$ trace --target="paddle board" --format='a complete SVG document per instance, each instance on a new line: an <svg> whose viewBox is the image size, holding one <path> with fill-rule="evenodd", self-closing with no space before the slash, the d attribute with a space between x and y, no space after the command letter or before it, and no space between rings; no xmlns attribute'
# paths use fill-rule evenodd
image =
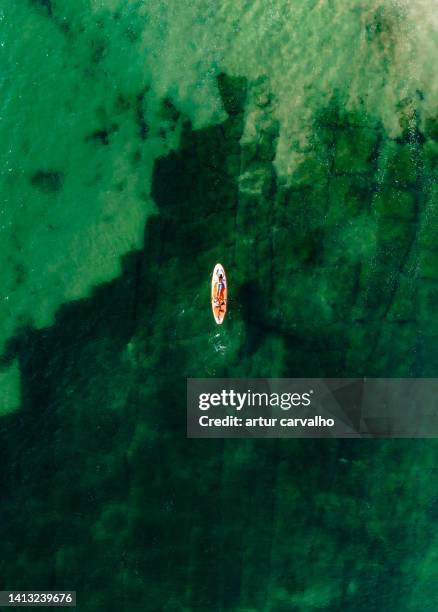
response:
<svg viewBox="0 0 438 612"><path fill-rule="evenodd" d="M214 268L211 283L211 300L213 315L217 324L222 324L225 317L227 308L228 288L226 275L222 264L217 263ZM218 299L218 287L219 277L222 273L222 282L224 283L224 287L220 297Z"/></svg>

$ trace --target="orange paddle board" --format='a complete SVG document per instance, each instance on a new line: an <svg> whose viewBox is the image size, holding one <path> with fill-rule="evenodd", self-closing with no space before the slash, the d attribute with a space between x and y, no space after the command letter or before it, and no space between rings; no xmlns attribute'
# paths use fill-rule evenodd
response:
<svg viewBox="0 0 438 612"><path fill-rule="evenodd" d="M211 287L211 299L213 315L217 324L222 324L225 317L227 308L228 288L226 275L222 264L217 263L214 268L212 276ZM223 288L219 288L219 276L222 275Z"/></svg>

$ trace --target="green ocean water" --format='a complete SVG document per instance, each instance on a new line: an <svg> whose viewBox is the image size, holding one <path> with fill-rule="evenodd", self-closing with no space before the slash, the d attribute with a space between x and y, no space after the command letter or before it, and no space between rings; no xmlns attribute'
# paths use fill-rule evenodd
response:
<svg viewBox="0 0 438 612"><path fill-rule="evenodd" d="M435 72L438 22L434 3L423 1L271 0L255 2L76 0L4 0L0 8L0 280L0 343L2 358L0 376L0 589L77 589L79 610L293 611L423 612L437 609L437 446L434 440L214 440L185 439L185 381L188 376L436 377L438 369L437 273L438 78ZM225 325L215 327L209 304L210 273L217 260L229 271L230 301Z"/></svg>

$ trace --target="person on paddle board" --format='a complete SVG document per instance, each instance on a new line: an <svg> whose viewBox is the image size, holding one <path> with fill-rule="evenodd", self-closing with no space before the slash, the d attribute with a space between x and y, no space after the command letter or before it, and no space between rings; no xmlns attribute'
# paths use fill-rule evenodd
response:
<svg viewBox="0 0 438 612"><path fill-rule="evenodd" d="M219 274L219 276L216 288L216 301L221 305L223 305L224 301L223 302L225 287L224 279L222 274Z"/></svg>

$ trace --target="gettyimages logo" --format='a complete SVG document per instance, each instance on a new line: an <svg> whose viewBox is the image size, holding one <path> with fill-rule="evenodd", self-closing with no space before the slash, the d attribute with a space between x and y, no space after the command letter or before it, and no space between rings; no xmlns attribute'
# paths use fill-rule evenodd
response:
<svg viewBox="0 0 438 612"><path fill-rule="evenodd" d="M292 428L334 427L335 422L333 418L325 419L318 415L312 415L312 389L300 393L296 391L279 393L247 390L243 391L220 388L215 392L202 392L197 395L197 402L200 415L195 417L200 428L222 428L238 430L242 428L249 432L253 432L259 429ZM295 408L295 414L286 417L284 411L288 411ZM206 411L213 409L213 416L207 416Z"/></svg>
<svg viewBox="0 0 438 612"><path fill-rule="evenodd" d="M438 379L301 378L268 379L258 378L206 378L187 380L187 433L189 437L229 438L233 437L290 438L304 437L323 438L359 438L363 437L412 438L438 437Z"/></svg>
<svg viewBox="0 0 438 612"><path fill-rule="evenodd" d="M285 410L289 410L294 407L307 407L311 405L311 397L313 390L304 393L290 392L279 393L253 392L249 390L245 392L237 392L232 389L230 390L223 389L217 393L199 393L199 410L208 410L212 407L231 407L239 411L246 407L276 407Z"/></svg>

